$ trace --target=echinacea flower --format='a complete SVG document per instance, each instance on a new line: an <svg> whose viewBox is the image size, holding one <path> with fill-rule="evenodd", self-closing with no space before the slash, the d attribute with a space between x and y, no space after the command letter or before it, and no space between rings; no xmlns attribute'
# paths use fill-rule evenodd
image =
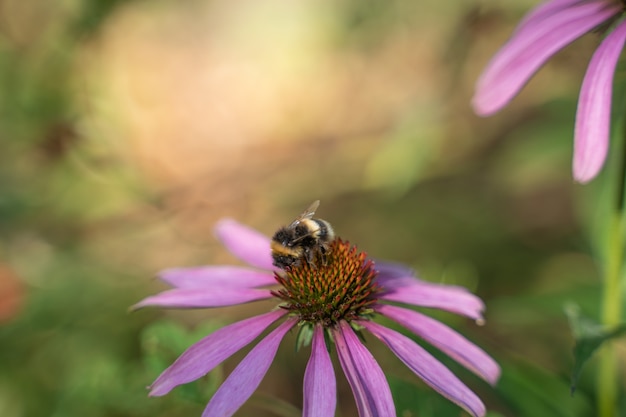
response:
<svg viewBox="0 0 626 417"><path fill-rule="evenodd" d="M492 59L478 81L472 103L477 114L485 116L493 114L505 106L520 90L538 69L553 55L571 42L585 34L601 28L608 33L594 53L581 86L576 117L574 145L573 175L576 180L582 183L588 182L596 176L604 164L608 152L613 78L616 65L626 39L626 24L624 18L625 2L617 0L550 0L538 6L523 19L509 40Z"/></svg>
<svg viewBox="0 0 626 417"><path fill-rule="evenodd" d="M334 343L340 365L352 389L360 416L396 416L395 409L389 386L382 370L360 339L360 333L366 330L387 345L396 356L428 385L475 416L485 416L485 408L480 399L447 368L411 339L374 321L380 315L393 320L442 351L491 384L497 381L501 370L495 361L481 349L447 326L421 313L391 303L442 309L482 321L483 301L463 288L426 282L416 279L407 267L385 263L375 263L348 243L338 238L332 242L325 262L312 265L304 262L285 271L276 269L272 264L269 238L232 220L223 220L216 226L217 235L229 251L253 267L222 266L170 269L162 272L159 277L174 288L142 300L135 307L154 306L184 308L210 308L241 304L252 301L273 298L277 300L277 309L227 326L214 332L190 347L150 385L150 396L163 396L175 387L202 377L240 349L249 344L276 322L282 321L256 344L216 391L203 413L204 417L232 416L256 390L274 358L282 338L293 328L299 329L298 340L304 344L311 343L311 355L304 374L303 393L303 417L328 417L334 415L337 401L336 380L327 344Z"/></svg>

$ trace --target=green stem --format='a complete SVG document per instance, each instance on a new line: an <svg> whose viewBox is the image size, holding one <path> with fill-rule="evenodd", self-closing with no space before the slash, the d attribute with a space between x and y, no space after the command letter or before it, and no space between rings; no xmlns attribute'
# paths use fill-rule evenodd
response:
<svg viewBox="0 0 626 417"><path fill-rule="evenodd" d="M614 208L610 216L607 234L606 258L602 313L602 321L606 329L610 330L619 324L621 320L622 298L621 275L624 259L624 241L623 237L624 223L624 189L626 178L626 145L620 150L617 185ZM616 409L618 397L618 359L613 345L609 343L600 349L598 384L598 409L600 417L613 417L618 414ZM626 143L626 128L624 138Z"/></svg>

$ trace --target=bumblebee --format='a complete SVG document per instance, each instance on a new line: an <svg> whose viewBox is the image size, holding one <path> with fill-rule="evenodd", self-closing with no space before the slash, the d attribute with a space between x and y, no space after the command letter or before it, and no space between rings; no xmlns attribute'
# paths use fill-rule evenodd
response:
<svg viewBox="0 0 626 417"><path fill-rule="evenodd" d="M325 261L325 257L328 252L330 242L334 241L335 235L332 226L325 220L313 218L315 212L319 205L319 199L313 203L288 226L280 228L274 235L271 241L271 246L273 263L277 268L285 269L299 266L303 260L313 266L318 260Z"/></svg>

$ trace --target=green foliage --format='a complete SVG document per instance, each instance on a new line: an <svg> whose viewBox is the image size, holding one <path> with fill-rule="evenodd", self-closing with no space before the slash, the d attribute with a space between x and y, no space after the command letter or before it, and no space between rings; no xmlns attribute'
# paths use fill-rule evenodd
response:
<svg viewBox="0 0 626 417"><path fill-rule="evenodd" d="M573 349L574 357L574 364L571 379L571 393L573 394L576 389L577 383L584 365L604 343L609 342L626 334L626 324L622 324L610 329L606 328L590 318L582 316L576 306L572 306L567 311L570 322L570 326L575 338L575 345Z"/></svg>
<svg viewBox="0 0 626 417"><path fill-rule="evenodd" d="M583 394L575 397L570 397L566 378L554 374L526 361L519 361L515 363L509 361L503 363L502 376L497 388L498 392L505 401L508 408L515 410L514 415L522 417L543 416L576 417L592 415L593 408L587 396Z"/></svg>
<svg viewBox="0 0 626 417"><path fill-rule="evenodd" d="M118 7L131 3L134 0L83 0L81 3L81 9L78 14L78 18L74 21L71 27L75 33L75 36L88 35L92 34L98 30L98 29L109 15Z"/></svg>
<svg viewBox="0 0 626 417"><path fill-rule="evenodd" d="M392 376L388 376L388 380L393 396L396 407L397 416L408 417L431 417L460 415L462 412L460 408L447 400L427 386L417 382L417 380L409 381Z"/></svg>
<svg viewBox="0 0 626 417"><path fill-rule="evenodd" d="M295 347L296 351L300 351L303 348L310 345L312 341L314 332L314 327L308 324L300 324L298 328Z"/></svg>
<svg viewBox="0 0 626 417"><path fill-rule="evenodd" d="M20 402L23 414L31 416L73 416L86 415L103 416L114 411L123 415L134 415L138 409L151 407L141 394L142 388L149 377L136 359L140 352L136 336L146 321L138 316L129 317L123 307L133 298L130 293L121 294L119 289L105 280L96 281L109 273L96 265L84 262L84 257L58 254L46 268L47 282L42 289L31 292L30 298L19 319L0 329L1 348L0 353L0 384L12 397Z"/></svg>
<svg viewBox="0 0 626 417"><path fill-rule="evenodd" d="M144 329L141 336L141 340L146 368L157 375L170 365L190 346L224 325L225 323L209 322L199 326L192 332L186 331L181 325L171 321L164 321L151 324ZM206 403L217 389L223 378L220 367L196 383L186 384L177 389L178 398L201 405Z"/></svg>
<svg viewBox="0 0 626 417"><path fill-rule="evenodd" d="M271 415L278 417L302 417L302 410L283 400L275 396L267 396L259 394L254 394L248 404L256 410L265 410L271 413Z"/></svg>

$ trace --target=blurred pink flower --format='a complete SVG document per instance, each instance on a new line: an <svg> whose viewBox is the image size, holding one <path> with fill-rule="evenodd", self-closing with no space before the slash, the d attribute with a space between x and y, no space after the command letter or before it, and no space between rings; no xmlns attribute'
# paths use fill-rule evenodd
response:
<svg viewBox="0 0 626 417"><path fill-rule="evenodd" d="M472 104L477 114L484 116L491 115L507 105L539 68L554 54L577 38L602 26L612 29L594 53L582 83L576 116L573 173L574 178L581 183L588 182L596 176L604 164L608 152L613 78L616 65L626 39L626 23L621 18L625 3L615 0L550 0L536 7L523 19L509 40L492 59L478 80Z"/></svg>
<svg viewBox="0 0 626 417"><path fill-rule="evenodd" d="M202 377L243 347L249 344L280 319L284 320L260 340L227 378L208 403L202 416L232 416L256 390L274 358L281 340L290 329L297 328L302 332L298 338L312 344L311 355L304 375L303 394L303 417L326 417L334 415L336 406L336 381L326 342L333 342L342 368L352 389L360 416L396 416L395 409L389 386L381 368L357 335L365 329L386 344L399 359L427 384L474 416L485 416L485 408L481 400L447 368L411 339L371 320L380 315L395 321L492 384L499 378L500 369L496 362L481 349L447 326L416 311L385 303L389 302L446 310L482 321L483 302L464 288L420 281L405 266L373 262L346 242L336 239L332 244L327 264L311 267L306 262L288 272L276 270L272 263L269 238L232 220L223 220L216 226L217 235L229 250L252 267L222 266L170 269L162 272L159 277L174 288L142 300L135 307L155 306L183 308L208 308L234 305L275 297L281 308L223 327L194 344L155 380L150 389L150 396L163 396L175 387ZM281 285L275 290L264 288L277 283Z"/></svg>

